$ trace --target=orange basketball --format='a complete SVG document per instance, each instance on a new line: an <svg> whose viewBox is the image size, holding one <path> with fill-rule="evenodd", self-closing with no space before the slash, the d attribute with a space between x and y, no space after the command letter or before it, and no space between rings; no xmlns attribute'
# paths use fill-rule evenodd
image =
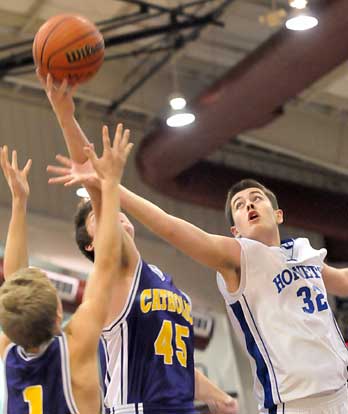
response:
<svg viewBox="0 0 348 414"><path fill-rule="evenodd" d="M103 37L94 24L82 16L65 14L52 17L43 24L38 31L35 37L33 45L33 56L36 67L39 68L41 74L45 76L50 72L55 80L61 81L66 77L70 85L86 82L96 73L103 63L104 57L104 41Z"/></svg>

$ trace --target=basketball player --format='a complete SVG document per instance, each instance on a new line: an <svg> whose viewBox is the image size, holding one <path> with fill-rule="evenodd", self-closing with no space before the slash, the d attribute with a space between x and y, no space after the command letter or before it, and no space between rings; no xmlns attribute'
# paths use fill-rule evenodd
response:
<svg viewBox="0 0 348 414"><path fill-rule="evenodd" d="M262 413L348 413L348 399L346 386L348 355L341 335L327 300L327 292L342 296L348 296L348 269L336 269L324 263L326 249L314 250L307 239L302 238L280 241L278 225L283 222L283 212L279 209L276 197L272 192L254 180L245 180L232 187L227 198L226 209L234 238L230 238L209 234L186 222L170 215L147 201L124 189L121 196L123 208L154 232L197 261L218 271L218 286L226 302L228 313L233 327L239 336L250 359L255 379L255 393Z"/></svg>
<svg viewBox="0 0 348 414"><path fill-rule="evenodd" d="M13 151L11 165L8 159L8 151L6 146L1 151L1 166L12 194L12 214L6 243L4 259L4 271L5 281L0 290L0 323L4 333L0 337L0 354L5 366L6 397L3 414L96 414L101 412L102 403L100 390L97 353L100 333L106 321L108 304L111 298L111 289L113 282L123 276L120 272L123 246L131 242L125 237L114 211L119 208L119 195L118 185L122 175L124 163L131 148L128 139L129 132L117 135L112 148L109 143L107 129L103 128L104 152L101 158L94 156L92 160L95 170L100 178L102 201L98 231L95 238L95 265L86 285L83 303L77 310L62 333L61 326L63 313L61 303L56 290L42 270L28 267L26 216L26 209L29 192L28 175L32 160L28 161L22 171L18 168L16 151Z"/></svg>
<svg viewBox="0 0 348 414"><path fill-rule="evenodd" d="M194 413L193 402L194 397L208 404L212 413L233 414L237 412L237 402L210 382L203 374L194 370L193 357L193 333L190 301L186 294L175 287L169 276L153 265L149 265L142 260L134 242L134 228L125 215L121 214L120 219L132 242L125 246L123 266L124 277L120 280L115 281L106 325L103 329L100 350L106 411L112 413L130 413L141 412L152 414L175 413ZM74 117L74 105L71 92L64 81L57 89L53 84L51 75L46 80L40 79L45 89L62 129L69 152L74 162L74 172L80 177L90 166L83 151L85 145L89 146L92 155L94 151ZM90 260L94 260L94 238L98 223L100 204L99 186L90 185L87 181L86 187L92 200L79 207L75 222L77 242L82 253ZM55 182L63 181L57 178Z"/></svg>
<svg viewBox="0 0 348 414"><path fill-rule="evenodd" d="M348 296L348 269L337 269L324 263L326 249L314 250L306 238L292 239L281 242L278 227L283 221L283 212L279 209L276 195L255 180L244 180L231 187L226 204L226 212L233 238L209 234L189 223L168 214L148 201L123 188L121 192L121 203L124 209L155 233L200 263L218 271L218 286L225 300L231 323L238 335L250 359L254 377L254 388L261 413L288 413L342 414L348 412L347 379L348 353L327 300L327 292L340 296ZM72 182L71 177L65 176Z"/></svg>
<svg viewBox="0 0 348 414"><path fill-rule="evenodd" d="M188 223L167 214L153 205L129 192L122 195L124 208L153 231L199 262L219 271L218 281L220 290L225 298L229 315L250 357L255 377L255 392L262 412L289 412L311 407L319 412L318 406L329 407L339 412L338 406L342 405L346 413L347 398L345 388L347 355L326 299L326 290L330 293L348 297L348 269L334 269L323 262L326 253L324 249L317 251L311 248L307 239L297 239L281 244L278 227L284 218L272 193L257 182L247 181L236 186L229 196L226 205L232 233L237 238L228 238L209 234ZM297 358L289 360L295 346Z"/></svg>

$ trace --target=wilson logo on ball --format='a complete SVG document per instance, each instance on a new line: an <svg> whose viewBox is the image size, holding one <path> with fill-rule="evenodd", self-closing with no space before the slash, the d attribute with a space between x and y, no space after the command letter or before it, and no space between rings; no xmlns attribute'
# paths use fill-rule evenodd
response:
<svg viewBox="0 0 348 414"><path fill-rule="evenodd" d="M103 37L94 24L83 16L67 14L61 14L50 18L42 25L36 34L33 44L33 55L35 63L40 73L44 78L49 72L56 82L62 82L65 78L70 85L86 82L93 77L102 65L104 58L104 42Z"/></svg>
<svg viewBox="0 0 348 414"><path fill-rule="evenodd" d="M96 54L99 51L104 48L104 43L102 42L98 42L95 46L87 45L86 45L82 48L77 49L66 53L67 62L71 64Z"/></svg>

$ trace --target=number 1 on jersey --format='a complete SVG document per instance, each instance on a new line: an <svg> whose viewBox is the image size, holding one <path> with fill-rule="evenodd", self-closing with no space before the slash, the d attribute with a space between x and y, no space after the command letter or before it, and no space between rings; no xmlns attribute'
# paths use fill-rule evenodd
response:
<svg viewBox="0 0 348 414"><path fill-rule="evenodd" d="M164 320L161 328L154 344L155 350L155 355L162 355L164 359L164 363L167 365L173 365L173 354L174 354L172 342L173 334L173 326L172 322L168 320ZM176 356L181 366L186 367L187 365L187 350L186 345L183 339L189 337L189 327L176 324L175 325L174 329L175 333L175 340Z"/></svg>
<svg viewBox="0 0 348 414"><path fill-rule="evenodd" d="M24 389L23 394L24 401L29 404L29 414L43 414L43 392L42 387L41 385L37 385L35 386L30 386Z"/></svg>

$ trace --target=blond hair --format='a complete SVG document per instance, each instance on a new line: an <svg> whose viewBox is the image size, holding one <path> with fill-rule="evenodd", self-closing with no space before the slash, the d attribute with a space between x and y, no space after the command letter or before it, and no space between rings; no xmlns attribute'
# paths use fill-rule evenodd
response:
<svg viewBox="0 0 348 414"><path fill-rule="evenodd" d="M0 324L4 332L10 340L26 349L34 348L39 346L53 337L55 332L58 302L56 289L49 280L44 272L36 268L23 268L12 275L8 277L0 289Z"/></svg>

